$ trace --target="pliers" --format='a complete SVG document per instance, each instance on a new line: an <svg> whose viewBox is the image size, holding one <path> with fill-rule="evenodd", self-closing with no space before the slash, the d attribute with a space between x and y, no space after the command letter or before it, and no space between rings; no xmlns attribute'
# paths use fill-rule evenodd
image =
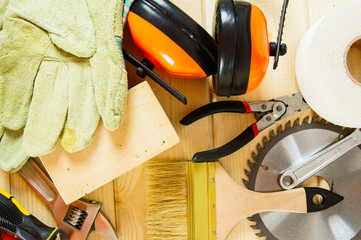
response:
<svg viewBox="0 0 361 240"><path fill-rule="evenodd" d="M290 116L295 112L307 109L309 106L304 99L301 93L296 93L291 96L285 96L265 101L251 102L250 103L243 101L224 101L211 103L201 107L193 111L184 117L180 122L182 125L188 125L204 117L217 113L225 112L244 113L254 113L257 121L250 126L234 139L220 147L206 151L196 153L193 157L193 161L200 162L213 161L217 159L228 155L236 151L244 146L256 137L260 132L279 120Z"/></svg>

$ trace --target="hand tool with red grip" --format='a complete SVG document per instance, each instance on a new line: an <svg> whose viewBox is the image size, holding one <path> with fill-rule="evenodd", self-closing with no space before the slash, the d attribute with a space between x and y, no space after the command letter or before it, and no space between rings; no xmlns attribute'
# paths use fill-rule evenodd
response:
<svg viewBox="0 0 361 240"><path fill-rule="evenodd" d="M193 157L193 160L200 162L213 161L217 159L228 155L236 151L244 146L256 137L258 133L270 126L277 121L290 116L295 112L307 109L309 106L305 101L300 93L296 93L291 96L285 96L265 101L254 102L228 101L223 101L211 103L201 107L193 111L184 117L180 122L182 125L188 125L204 117L217 113L227 112L242 113L255 113L257 121L250 126L234 139L224 145L217 148L206 151L196 153Z"/></svg>

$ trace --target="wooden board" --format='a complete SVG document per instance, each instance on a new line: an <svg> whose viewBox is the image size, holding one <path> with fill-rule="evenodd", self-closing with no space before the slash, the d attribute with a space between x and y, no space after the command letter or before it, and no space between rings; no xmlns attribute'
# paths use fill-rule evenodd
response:
<svg viewBox="0 0 361 240"><path fill-rule="evenodd" d="M118 130L110 133L101 122L96 132L94 141L85 149L76 153L66 153L59 143L53 152L45 156L42 156L41 159L47 171L65 202L68 204L78 199L102 186L164 151L178 143L179 139L174 129L148 84L144 82L129 90L128 103L124 121Z"/></svg>

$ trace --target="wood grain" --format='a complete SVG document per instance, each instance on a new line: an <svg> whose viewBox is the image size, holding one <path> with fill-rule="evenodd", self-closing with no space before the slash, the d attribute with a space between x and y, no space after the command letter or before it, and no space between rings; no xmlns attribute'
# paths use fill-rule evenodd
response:
<svg viewBox="0 0 361 240"><path fill-rule="evenodd" d="M180 79L170 78L157 70L154 70L188 98L188 105L184 106L151 80L147 79L180 138L181 142L176 146L163 153L158 157L181 159L190 159L195 152L204 150L224 144L236 136L255 120L251 115L223 114L201 120L187 127L181 126L178 121L189 112L211 101L226 100L215 96L206 79ZM288 46L288 53L280 59L278 70L273 71L270 66L263 83L254 91L241 97L235 97L231 99L252 101L269 99L298 91L294 67L295 55L299 41L308 28L330 10L346 0L291 0L287 12L283 40ZM100 188L87 197L104 202L103 211L117 229L119 239L144 239L145 233L145 184L144 169L145 165L141 165L114 181ZM49 210L24 182L15 174L9 175L0 171L0 187L15 195L23 205L41 220L50 225L54 224L53 216L49 215ZM250 155L252 151L257 152L256 144L277 127L273 126L262 133L253 141L237 152L220 160L223 166L234 180L243 188L242 179L248 179L243 170L248 169L247 159L251 159ZM193 18L210 33L212 33L215 0L171 0ZM251 3L259 7L265 14L267 21L270 41L275 41L278 29L279 17L283 0L252 0ZM233 240L245 239L250 240L261 239L254 234L258 231L249 227L252 223L244 218L233 230L228 239ZM130 87L144 80L137 77L135 73L135 68L127 63ZM129 35L125 30L125 45L130 48L137 57L142 60L141 55L132 45ZM93 234L88 239L105 239ZM284 125L287 120L279 123ZM269 59L272 65L273 59ZM307 115L305 112L300 115Z"/></svg>
<svg viewBox="0 0 361 240"><path fill-rule="evenodd" d="M252 101L265 100L291 94L299 91L295 74L295 57L299 41L310 26L313 23L329 10L344 1L311 1L298 0L294 1L290 1L287 11L283 38L283 42L287 44L288 51L285 56L280 57L279 65L276 70L272 70L273 59L270 59L270 65L263 81L257 89L247 94L237 97L231 97L235 100L241 100ZM242 179L248 179L245 173L245 169L249 169L247 161L252 159L251 152L258 152L257 147L257 143L262 143L262 139L269 136L271 131L277 131L278 125L283 125L290 120L294 121L298 117L304 117L312 113L310 112L304 112L296 115L290 118L279 122L275 125L265 130L250 143L235 153L219 160L232 178L243 187ZM214 128L214 146L220 146L234 138L255 120L253 116L249 115L229 114L223 114L213 116ZM269 37L269 41L276 41L276 37L278 32L279 18L283 0L253 0L255 1L248 1L257 6L264 12L267 22ZM254 224L246 219L244 219L234 228L228 239L233 240L240 239L255 240L260 238L254 234L260 232L249 227ZM226 99L213 96L213 101L220 101ZM207 15L214 14L207 11Z"/></svg>
<svg viewBox="0 0 361 240"><path fill-rule="evenodd" d="M218 162L215 162L215 169L216 195L216 206L217 240L225 240L234 226L242 219L244 219L257 213L268 211L284 211L304 213L307 213L306 194L303 188L294 189L287 191L264 193L254 192L239 186L228 174Z"/></svg>
<svg viewBox="0 0 361 240"><path fill-rule="evenodd" d="M48 155L40 157L46 169L58 190L64 201L68 204L82 197L148 160L178 143L179 139L177 135L155 96L147 83L144 82L130 89L128 97L128 102L124 120L121 126L112 133L108 130L100 123L95 135L94 140L88 147L81 151L72 154L68 153L58 144L57 148Z"/></svg>
<svg viewBox="0 0 361 240"><path fill-rule="evenodd" d="M212 147L213 142L212 135L212 124L211 119L185 127L179 124L180 119L197 107L204 105L210 102L210 91L207 79L185 79L171 78L157 69L154 71L179 91L187 97L188 104L184 105L177 100L162 88L151 80L146 78L174 127L180 139L180 143L159 155L156 159L175 159L180 160L187 159L191 159L194 153L200 149L208 148ZM117 213L118 235L119 239L145 239L145 219L140 216L145 216L146 212L145 205L146 196L145 191L145 171L140 171L138 177L132 180L137 182L137 187L127 194L123 194L128 189L123 181L126 181L123 176L119 178L115 181L115 196ZM195 20L203 26L205 22L204 5L204 1L189 1L175 0L171 1L178 6ZM143 80L135 74L135 67L127 63L127 67L130 84L132 86ZM139 51L135 49L130 39L126 37L124 42L125 48L135 55L138 59L144 58ZM118 186L123 186L122 190L117 190ZM119 226L121 229L121 235L119 232ZM125 175L132 174L132 171ZM125 29L126 35L128 30Z"/></svg>

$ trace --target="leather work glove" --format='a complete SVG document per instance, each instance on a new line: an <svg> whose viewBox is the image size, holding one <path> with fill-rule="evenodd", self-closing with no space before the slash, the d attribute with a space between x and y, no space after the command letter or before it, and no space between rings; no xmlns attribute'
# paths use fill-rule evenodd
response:
<svg viewBox="0 0 361 240"><path fill-rule="evenodd" d="M0 124L0 168L7 172L14 172L18 170L24 165L29 158L23 150L22 146L22 142L23 130L18 131L16 132L7 130ZM4 16L7 5L8 0L0 0L0 32L2 29Z"/></svg>
<svg viewBox="0 0 361 240"><path fill-rule="evenodd" d="M8 0L0 0L0 31L2 30L4 15L6 8Z"/></svg>
<svg viewBox="0 0 361 240"><path fill-rule="evenodd" d="M0 126L0 168L7 172L15 172L19 170L26 162L30 158L24 151L22 147L23 141L23 130L15 131L7 130Z"/></svg>
<svg viewBox="0 0 361 240"><path fill-rule="evenodd" d="M96 39L97 50L95 54L90 60L93 69L92 74L93 84L97 106L105 127L112 131L118 128L123 119L123 115L126 105L128 87L127 82L127 74L124 63L123 58L121 45L118 46L116 38L123 38L123 27L122 16L124 3L120 0L87 0L89 11L94 23Z"/></svg>
<svg viewBox="0 0 361 240"><path fill-rule="evenodd" d="M16 171L21 168L23 164L25 164L29 157L23 150L22 146L22 142L23 130L18 131L16 132L7 130L0 124L0 168L7 172L12 172ZM4 14L7 6L7 0L0 0L0 31L2 30Z"/></svg>
<svg viewBox="0 0 361 240"><path fill-rule="evenodd" d="M15 143L15 141L4 141L11 138L4 138L11 132L18 133L24 129L23 135L17 134L17 139L23 138L23 149L27 156L40 156L48 153L53 150L58 138L67 152L74 152L82 149L90 143L93 137L99 121L99 112L102 117L105 126L110 130L115 130L121 123L126 102L127 86L127 79L126 72L121 61L122 57L115 40L115 36L122 36L121 16L123 5L121 1L90 0L86 1L64 0L10 0L5 16L3 30L0 35L0 122L6 129L0 143L0 154L6 143ZM61 14L58 9L62 9L65 13Z"/></svg>

